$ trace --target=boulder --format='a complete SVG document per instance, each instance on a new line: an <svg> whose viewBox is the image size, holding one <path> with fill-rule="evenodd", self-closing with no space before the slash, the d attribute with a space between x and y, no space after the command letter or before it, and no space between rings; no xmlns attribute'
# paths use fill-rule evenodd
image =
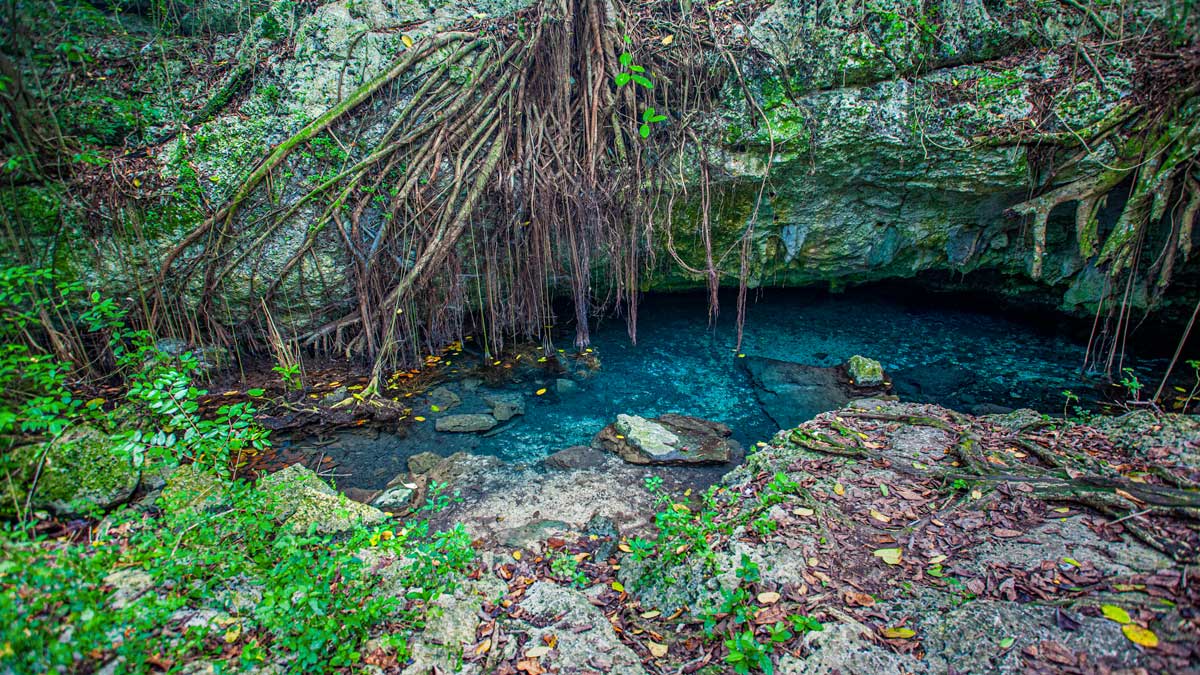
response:
<svg viewBox="0 0 1200 675"><path fill-rule="evenodd" d="M603 672L613 675L644 675L640 657L619 640L606 616L581 592L546 581L539 581L530 586L520 602L523 620L527 622L529 644L539 645L547 642L542 638L556 638L554 650L539 660L542 664L563 675ZM589 630L578 630L585 626Z"/></svg>
<svg viewBox="0 0 1200 675"><path fill-rule="evenodd" d="M177 512L186 510L199 511L213 510L225 504L228 496L228 487L218 476L194 464L179 466L167 479L161 497L169 509Z"/></svg>
<svg viewBox="0 0 1200 675"><path fill-rule="evenodd" d="M596 436L594 444L616 454L629 463L665 465L674 464L716 464L728 462L739 446L729 438L732 432L722 424L687 416L668 414L649 420L642 417L620 414L615 423L609 425Z"/></svg>
<svg viewBox="0 0 1200 675"><path fill-rule="evenodd" d="M489 414L454 414L437 419L435 426L436 430L440 432L465 433L474 433L483 432L491 429L497 425L497 419Z"/></svg>
<svg viewBox="0 0 1200 675"><path fill-rule="evenodd" d="M860 387L876 387L884 384L885 380L882 366L879 361L858 355L853 355L844 365L853 385Z"/></svg>
<svg viewBox="0 0 1200 675"><path fill-rule="evenodd" d="M519 394L511 393L484 395L484 400L491 409L491 415L499 422L507 421L518 415L524 415L525 411L524 398Z"/></svg>
<svg viewBox="0 0 1200 675"><path fill-rule="evenodd" d="M297 463L260 479L258 486L269 494L273 517L293 532L302 533L312 530L321 534L336 534L361 526L369 526L383 521L386 517L384 513L375 507L358 503L338 493L310 470Z"/></svg>
<svg viewBox="0 0 1200 675"><path fill-rule="evenodd" d="M30 503L34 508L46 508L61 516L76 516L109 509L128 500L138 486L141 476L141 459L120 448L103 432L93 427L82 426L69 430L48 443L21 446L12 450L15 463L21 472L17 481L16 496L23 508L31 485L35 491ZM6 496L0 509L0 514L15 515L13 499Z"/></svg>

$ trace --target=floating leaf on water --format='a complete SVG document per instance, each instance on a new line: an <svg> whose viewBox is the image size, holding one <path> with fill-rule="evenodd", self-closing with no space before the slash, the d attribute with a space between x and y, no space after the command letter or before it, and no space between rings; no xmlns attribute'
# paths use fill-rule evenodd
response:
<svg viewBox="0 0 1200 675"><path fill-rule="evenodd" d="M426 418L422 416L416 416L415 415L414 420L418 422L422 422L426 421Z"/></svg>
<svg viewBox="0 0 1200 675"><path fill-rule="evenodd" d="M651 641L647 641L647 647L651 654L656 658L663 658L668 652L668 646L663 644L658 643Z"/></svg>
<svg viewBox="0 0 1200 675"><path fill-rule="evenodd" d="M540 388L534 393L538 396L542 396L547 392L547 388Z"/></svg>
<svg viewBox="0 0 1200 675"><path fill-rule="evenodd" d="M1150 630L1141 626L1131 623L1122 626L1122 633L1132 642L1141 646L1149 648L1155 648L1159 645L1159 640L1156 634Z"/></svg>
<svg viewBox="0 0 1200 675"><path fill-rule="evenodd" d="M1100 607L1103 616L1118 623L1125 624L1131 623L1132 619L1126 610L1118 606L1106 604Z"/></svg>
<svg viewBox="0 0 1200 675"><path fill-rule="evenodd" d="M758 603L766 605L773 604L777 602L781 599L781 595L777 592L770 591L757 594Z"/></svg>
<svg viewBox="0 0 1200 675"><path fill-rule="evenodd" d="M898 548L884 548L878 549L873 552L873 555L880 558L884 563L891 565L899 565L902 559L902 549L897 547Z"/></svg>
<svg viewBox="0 0 1200 675"><path fill-rule="evenodd" d="M881 635L886 638L893 639L908 639L914 637L917 633L913 630L906 627L889 627L881 630Z"/></svg>

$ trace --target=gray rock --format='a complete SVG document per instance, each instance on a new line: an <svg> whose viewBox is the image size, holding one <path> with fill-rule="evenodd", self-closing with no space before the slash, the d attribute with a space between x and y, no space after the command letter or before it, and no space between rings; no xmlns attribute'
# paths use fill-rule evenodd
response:
<svg viewBox="0 0 1200 675"><path fill-rule="evenodd" d="M739 360L740 365L748 371L755 388L755 394L772 420L782 428L790 428L808 420L823 412L838 409L850 400L851 392L840 369L835 367L820 367L752 356Z"/></svg>
<svg viewBox="0 0 1200 675"><path fill-rule="evenodd" d="M853 384L860 387L875 387L883 384L885 380L882 365L878 361L858 355L850 356L845 366Z"/></svg>
<svg viewBox="0 0 1200 675"><path fill-rule="evenodd" d="M807 656L802 659L786 653L780 660L777 672L795 675L841 675L846 674L875 675L906 675L930 672L924 664L910 656L895 653L870 639L870 629L858 623L838 623L826 625L822 631L814 631L806 634L804 640Z"/></svg>
<svg viewBox="0 0 1200 675"><path fill-rule="evenodd" d="M439 408L439 412L445 412L457 406L461 403L461 399L455 392L444 386L440 386L429 392L428 396L431 404L435 405Z"/></svg>
<svg viewBox="0 0 1200 675"><path fill-rule="evenodd" d="M587 469L594 469L602 465L606 459L605 453L598 449L587 446L573 446L549 455L543 461L549 467L562 470Z"/></svg>
<svg viewBox="0 0 1200 675"><path fill-rule="evenodd" d="M228 485L217 476L194 464L188 464L180 467L169 476L162 491L162 499L169 509L178 511L187 510L202 511L215 509L224 505L228 497Z"/></svg>
<svg viewBox="0 0 1200 675"><path fill-rule="evenodd" d="M416 454L409 458L407 465L410 473L414 475L421 475L427 473L440 463L444 459L436 453L426 451Z"/></svg>
<svg viewBox="0 0 1200 675"><path fill-rule="evenodd" d="M401 512L412 507L414 499L418 492L416 484L401 484L388 488L383 491L372 501L371 505L382 510L395 513Z"/></svg>
<svg viewBox="0 0 1200 675"><path fill-rule="evenodd" d="M463 433L475 433L487 431L496 426L498 420L490 414L453 414L437 419L435 426L436 430L440 432Z"/></svg>
<svg viewBox="0 0 1200 675"><path fill-rule="evenodd" d="M596 436L594 444L621 457L626 461L635 464L708 464L728 462L739 447L729 438L731 431L723 425L692 417L669 414L650 420L637 416L619 414L615 423L609 425Z"/></svg>
<svg viewBox="0 0 1200 675"><path fill-rule="evenodd" d="M310 470L297 463L260 479L259 487L269 495L273 517L287 528L295 532L306 532L310 530L323 534L335 534L361 526L369 526L383 521L386 517L380 509L353 501L338 493Z"/></svg>
<svg viewBox="0 0 1200 675"><path fill-rule="evenodd" d="M554 635L557 639L556 647L540 660L541 665L564 675L581 675L598 671L619 675L644 675L641 659L618 639L606 617L580 592L546 581L538 581L528 588L519 605L530 617L523 627L528 630L529 644L543 644L542 635Z"/></svg>
<svg viewBox="0 0 1200 675"><path fill-rule="evenodd" d="M483 396L486 405L490 406L492 416L499 422L505 422L519 415L524 415L525 411L524 398L518 393L497 393Z"/></svg>

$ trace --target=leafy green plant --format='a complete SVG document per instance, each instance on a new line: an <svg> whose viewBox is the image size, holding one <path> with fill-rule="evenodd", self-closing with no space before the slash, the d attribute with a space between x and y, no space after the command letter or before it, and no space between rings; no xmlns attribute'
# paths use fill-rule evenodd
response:
<svg viewBox="0 0 1200 675"><path fill-rule="evenodd" d="M725 662L731 666L736 674L747 675L753 669L761 670L769 675L773 672L773 665L771 661L771 650L769 646L759 642L754 630L749 629L739 632L724 641L729 653L725 656Z"/></svg>
<svg viewBox="0 0 1200 675"><path fill-rule="evenodd" d="M565 552L561 552L551 560L551 572L559 579L569 583L579 588L585 588L588 584L588 577L578 566L578 562L575 557Z"/></svg>
<svg viewBox="0 0 1200 675"><path fill-rule="evenodd" d="M1144 387L1134 372L1132 368L1127 367L1122 370L1124 376L1119 383L1133 398L1134 401L1139 401L1141 392Z"/></svg>
<svg viewBox="0 0 1200 675"><path fill-rule="evenodd" d="M614 76L615 85L619 88L629 85L637 85L649 90L654 89L654 83L646 74L646 70L644 66L634 63L632 54L627 51L620 53L618 60L623 70ZM646 107L642 113L638 132L642 139L648 138L651 132L651 125L667 121L668 117L657 112L654 107ZM626 42L631 41L626 36Z"/></svg>

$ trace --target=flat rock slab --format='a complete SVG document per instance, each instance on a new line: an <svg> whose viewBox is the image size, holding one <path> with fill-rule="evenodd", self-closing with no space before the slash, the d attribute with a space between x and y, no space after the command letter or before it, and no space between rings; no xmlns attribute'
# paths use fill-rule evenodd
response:
<svg viewBox="0 0 1200 675"><path fill-rule="evenodd" d="M490 430L498 424L497 419L489 414L456 414L444 416L436 420L436 430L440 432L465 433L477 433Z"/></svg>
<svg viewBox="0 0 1200 675"><path fill-rule="evenodd" d="M790 428L811 419L820 413L838 409L856 397L841 367L820 367L760 357L749 356L739 361L751 376L756 396L771 419L782 428Z"/></svg>
<svg viewBox="0 0 1200 675"><path fill-rule="evenodd" d="M616 454L629 463L662 465L681 464L718 464L728 462L739 447L731 438L731 430L722 424L688 416L666 414L653 419L621 414L614 423L609 425L596 436L594 445Z"/></svg>

